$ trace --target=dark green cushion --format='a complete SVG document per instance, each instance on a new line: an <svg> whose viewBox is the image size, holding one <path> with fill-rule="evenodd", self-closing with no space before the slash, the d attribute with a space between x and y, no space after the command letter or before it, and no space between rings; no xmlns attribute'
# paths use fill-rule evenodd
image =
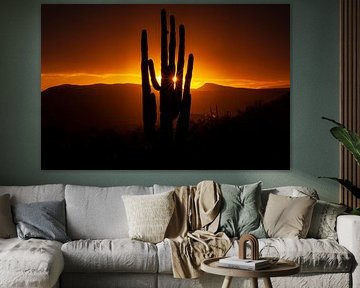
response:
<svg viewBox="0 0 360 288"><path fill-rule="evenodd" d="M260 202L262 182L255 183L241 186L225 184L221 184L222 200L222 207L220 217L220 222L218 231L223 231L230 237L239 237L244 234L252 234L258 238L266 238L266 233L263 227L262 220L260 213Z"/></svg>
<svg viewBox="0 0 360 288"><path fill-rule="evenodd" d="M15 204L12 208L14 219L16 226L18 237L23 239L38 238L40 239L55 240L63 243L71 240L67 235L65 229L65 200L61 201L52 201L28 203L28 204L23 203Z"/></svg>

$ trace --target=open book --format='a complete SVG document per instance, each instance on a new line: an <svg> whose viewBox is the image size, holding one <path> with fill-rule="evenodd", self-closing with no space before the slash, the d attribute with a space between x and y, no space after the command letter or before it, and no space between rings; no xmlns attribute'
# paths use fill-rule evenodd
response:
<svg viewBox="0 0 360 288"><path fill-rule="evenodd" d="M257 260L247 259L241 259L237 256L232 256L234 257L222 258L219 261L219 266L231 268L254 270L263 269L269 267L271 263L268 259L261 259Z"/></svg>

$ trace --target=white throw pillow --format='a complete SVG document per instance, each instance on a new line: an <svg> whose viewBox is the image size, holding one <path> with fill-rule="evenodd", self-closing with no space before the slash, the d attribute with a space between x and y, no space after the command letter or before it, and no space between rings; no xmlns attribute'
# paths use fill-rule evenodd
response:
<svg viewBox="0 0 360 288"><path fill-rule="evenodd" d="M175 203L173 195L174 191L152 195L124 195L122 196L126 212L129 229L129 237L132 239L155 243L161 242L164 238L165 233L173 213L175 205Z"/></svg>

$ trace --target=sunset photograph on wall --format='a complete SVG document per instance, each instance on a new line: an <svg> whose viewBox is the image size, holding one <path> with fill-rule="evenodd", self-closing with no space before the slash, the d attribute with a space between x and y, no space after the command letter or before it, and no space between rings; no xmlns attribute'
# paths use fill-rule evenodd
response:
<svg viewBox="0 0 360 288"><path fill-rule="evenodd" d="M56 4L41 4L41 170L286 170L290 169L290 4Z"/></svg>

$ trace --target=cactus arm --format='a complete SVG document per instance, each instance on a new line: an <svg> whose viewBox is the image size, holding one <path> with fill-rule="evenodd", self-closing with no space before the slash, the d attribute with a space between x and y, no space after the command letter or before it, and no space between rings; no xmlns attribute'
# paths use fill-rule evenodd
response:
<svg viewBox="0 0 360 288"><path fill-rule="evenodd" d="M185 79L184 92L181 103L180 108L179 118L178 118L175 136L177 141L182 142L186 139L187 132L189 127L190 119L191 98L190 89L191 81L192 77L193 65L194 59L193 54L190 54L188 59L188 63L186 76Z"/></svg>
<svg viewBox="0 0 360 288"><path fill-rule="evenodd" d="M170 18L170 33L169 52L169 69L171 79L172 81L175 74L175 54L176 40L175 23L175 19L174 15L171 15Z"/></svg>
<svg viewBox="0 0 360 288"><path fill-rule="evenodd" d="M142 30L141 39L141 67L142 87L142 91L143 97L150 94L151 93L151 89L149 80L148 69L148 51L147 36L147 32L146 30Z"/></svg>
<svg viewBox="0 0 360 288"><path fill-rule="evenodd" d="M156 115L156 103L155 94L151 93L151 89L149 80L148 65L148 51L147 34L146 30L143 30L141 36L141 65L142 87L142 94L143 116L144 132L147 139L152 139L154 135L155 131Z"/></svg>
<svg viewBox="0 0 360 288"><path fill-rule="evenodd" d="M185 97L185 95L190 95L190 88L192 76L193 66L194 59L193 54L190 54L188 58L188 62L187 71L185 79L184 90L184 96L182 97Z"/></svg>
<svg viewBox="0 0 360 288"><path fill-rule="evenodd" d="M176 76L177 80L176 85L175 91L176 89L176 95L180 95L180 100L181 98L182 93L183 77L184 61L185 55L185 30L184 25L180 25L179 30L179 43L178 58Z"/></svg>
<svg viewBox="0 0 360 288"><path fill-rule="evenodd" d="M150 59L149 58L148 63L150 73L151 81L154 89L158 91L160 91L161 87L158 82L156 78L156 75L153 61L154 60Z"/></svg>
<svg viewBox="0 0 360 288"><path fill-rule="evenodd" d="M168 60L167 41L167 27L166 10L162 8L161 13L161 77L162 75L161 86L165 87L164 83L168 69Z"/></svg>
<svg viewBox="0 0 360 288"><path fill-rule="evenodd" d="M178 106L178 110L179 112L181 108L182 94L183 76L184 68L185 48L185 29L184 25L180 25L179 30L179 46L178 55L177 70L176 75L177 81L176 83L174 96L175 98L177 108Z"/></svg>
<svg viewBox="0 0 360 288"><path fill-rule="evenodd" d="M161 117L161 122L166 121L168 116L165 116L170 107L170 101L171 101L170 97L169 88L171 88L169 84L169 79L168 58L167 35L167 27L166 10L162 8L161 13L161 79L160 102L160 112L166 117ZM162 125L162 123L159 124Z"/></svg>

